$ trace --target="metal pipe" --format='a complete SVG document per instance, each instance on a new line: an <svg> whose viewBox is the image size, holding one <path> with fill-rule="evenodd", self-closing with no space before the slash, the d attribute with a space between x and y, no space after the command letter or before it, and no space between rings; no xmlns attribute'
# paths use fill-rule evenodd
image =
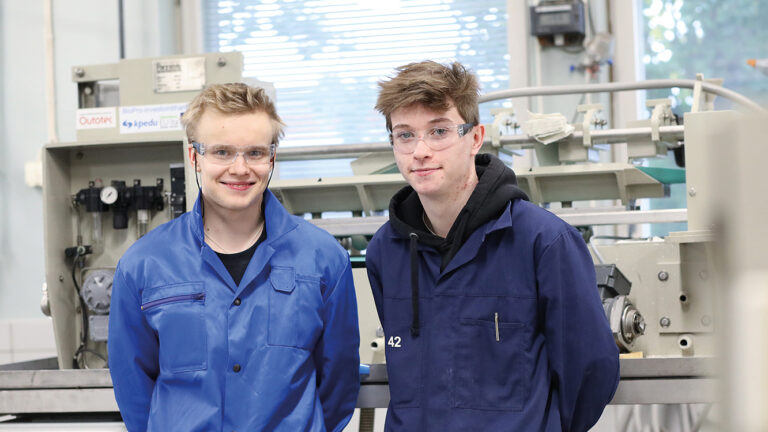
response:
<svg viewBox="0 0 768 432"><path fill-rule="evenodd" d="M44 5L44 27L45 49L46 86L47 104L47 119L48 139L50 143L58 143L57 123L56 102L55 67L53 20L53 7L52 0L45 0Z"/></svg>
<svg viewBox="0 0 768 432"><path fill-rule="evenodd" d="M693 88L698 82L704 91L721 96L752 110L765 113L765 109L750 99L732 90L703 81L679 79L659 79L625 83L608 83L581 85L546 86L515 89L510 89L487 93L480 96L479 101L481 103L502 99L536 96L545 96L569 94L610 92L657 89L662 88Z"/></svg>
<svg viewBox="0 0 768 432"><path fill-rule="evenodd" d="M391 145L387 143L369 143L365 144L349 144L289 147L280 148L277 153L277 161L355 157L365 153L391 152ZM644 138L651 139L651 127L640 127L638 128L630 128L599 130L591 131L592 140L597 143L607 144L624 143L633 138L640 139ZM500 145L505 146L514 146L518 148L533 148L538 142L533 138L527 135L510 135L500 137ZM661 126L659 129L661 140L675 143L684 139L684 126ZM576 131L563 140L573 140L582 141L584 132ZM491 138L486 138L483 145L491 145Z"/></svg>
<svg viewBox="0 0 768 432"><path fill-rule="evenodd" d="M124 16L124 7L123 0L118 0L118 14L119 36L119 56L120 60L125 59L125 47Z"/></svg>

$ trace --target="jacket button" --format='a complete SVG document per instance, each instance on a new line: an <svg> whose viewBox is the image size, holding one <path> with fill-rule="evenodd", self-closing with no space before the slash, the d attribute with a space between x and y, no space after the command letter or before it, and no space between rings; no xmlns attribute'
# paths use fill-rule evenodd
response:
<svg viewBox="0 0 768 432"><path fill-rule="evenodd" d="M241 370L241 366L239 364L235 364L233 367L233 371L236 373L240 371Z"/></svg>
<svg viewBox="0 0 768 432"><path fill-rule="evenodd" d="M235 306L239 306L241 304L241 300L240 298L236 298L233 303L234 303Z"/></svg>

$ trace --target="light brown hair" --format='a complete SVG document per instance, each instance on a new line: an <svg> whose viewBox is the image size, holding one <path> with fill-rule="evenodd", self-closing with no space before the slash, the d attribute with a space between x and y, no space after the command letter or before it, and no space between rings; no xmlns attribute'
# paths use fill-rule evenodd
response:
<svg viewBox="0 0 768 432"><path fill-rule="evenodd" d="M479 88L477 77L459 62L454 62L448 66L432 61L423 61L416 63L411 63L396 69L397 75L389 80L379 82L380 92L375 108L385 116L387 130L392 131L391 114L397 109L419 104L431 110L439 112L445 112L453 105L465 121L474 125L479 124L479 110L478 106Z"/></svg>
<svg viewBox="0 0 768 432"><path fill-rule="evenodd" d="M284 134L284 124L278 115L272 101L262 88L252 87L242 83L227 83L225 84L214 84L207 87L192 100L181 118L181 122L185 129L190 143L196 140L196 127L204 112L208 109L212 109L224 114L244 114L256 112L265 112L271 120L273 128L272 137L272 144L276 147Z"/></svg>

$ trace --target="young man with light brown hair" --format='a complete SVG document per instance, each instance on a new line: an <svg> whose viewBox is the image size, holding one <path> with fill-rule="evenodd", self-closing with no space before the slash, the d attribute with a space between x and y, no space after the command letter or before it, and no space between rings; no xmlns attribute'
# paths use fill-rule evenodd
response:
<svg viewBox="0 0 768 432"><path fill-rule="evenodd" d="M367 249L366 263L376 305L385 334L387 367L391 397L386 422L386 431L586 431L596 422L615 391L619 380L618 353L598 296L593 264L581 235L553 214L528 202L526 194L517 187L515 173L494 156L480 153L485 131L479 119L477 78L458 62L447 65L428 61L401 66L394 77L381 83L376 109L384 115L397 166L409 185L391 199L388 222L375 234Z"/></svg>
<svg viewBox="0 0 768 432"><path fill-rule="evenodd" d="M288 214L268 188L283 124L264 90L238 83L208 86L190 104L182 119L190 145L188 153L202 186L193 210L149 232L132 246L120 260L114 278L109 329L109 364L117 401L128 431L257 431L341 431L352 416L359 387L359 341L355 293L348 254L332 236L300 218Z"/></svg>

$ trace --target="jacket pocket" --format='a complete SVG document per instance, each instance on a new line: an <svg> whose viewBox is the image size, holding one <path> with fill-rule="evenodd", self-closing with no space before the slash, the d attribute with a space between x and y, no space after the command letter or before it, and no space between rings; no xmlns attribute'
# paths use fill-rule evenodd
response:
<svg viewBox="0 0 768 432"><path fill-rule="evenodd" d="M424 336L413 338L410 331L412 316L411 298L384 298L383 327L385 331L385 351L390 393L390 407L420 407L420 393L422 386L422 342Z"/></svg>
<svg viewBox="0 0 768 432"><path fill-rule="evenodd" d="M271 288L269 296L268 344L274 346L284 346L309 350L313 349L323 328L322 311L323 305L321 291L321 282L319 278L302 276L297 276L293 268L287 267L273 267L270 272L269 281Z"/></svg>
<svg viewBox="0 0 768 432"><path fill-rule="evenodd" d="M461 319L457 341L455 383L455 405L459 408L517 411L522 409L528 394L529 377L531 373L522 342L524 327L523 323L498 321L492 318L488 320L468 319Z"/></svg>
<svg viewBox="0 0 768 432"><path fill-rule="evenodd" d="M142 303L141 308L150 324L157 332L159 343L159 361L161 371L173 373L203 370L207 369L207 329L205 317L205 291L203 282L163 286L145 289L142 293Z"/></svg>

